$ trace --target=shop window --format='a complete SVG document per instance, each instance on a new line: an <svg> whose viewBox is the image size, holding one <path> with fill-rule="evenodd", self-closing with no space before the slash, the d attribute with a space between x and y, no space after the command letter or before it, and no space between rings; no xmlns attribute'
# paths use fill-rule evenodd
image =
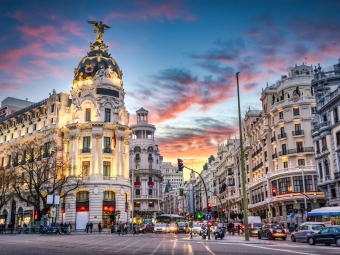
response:
<svg viewBox="0 0 340 255"><path fill-rule="evenodd" d="M89 192L87 191L79 191L78 193L77 191L76 197L76 201L79 202L84 202L89 201Z"/></svg>

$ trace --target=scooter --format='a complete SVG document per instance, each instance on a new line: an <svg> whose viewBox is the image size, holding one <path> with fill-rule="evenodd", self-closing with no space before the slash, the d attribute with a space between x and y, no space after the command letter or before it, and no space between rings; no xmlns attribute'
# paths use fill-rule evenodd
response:
<svg viewBox="0 0 340 255"><path fill-rule="evenodd" d="M68 227L60 226L60 229L61 233L68 234Z"/></svg>
<svg viewBox="0 0 340 255"><path fill-rule="evenodd" d="M219 228L214 232L215 240L217 240L219 238L222 240L224 237L226 233L226 232L225 228L221 228L223 227Z"/></svg>
<svg viewBox="0 0 340 255"><path fill-rule="evenodd" d="M52 232L52 228L47 226L43 227L41 229L41 234L51 234Z"/></svg>
<svg viewBox="0 0 340 255"><path fill-rule="evenodd" d="M207 235L207 228L203 228L205 229L202 229L201 233L202 237L202 239L206 239Z"/></svg>

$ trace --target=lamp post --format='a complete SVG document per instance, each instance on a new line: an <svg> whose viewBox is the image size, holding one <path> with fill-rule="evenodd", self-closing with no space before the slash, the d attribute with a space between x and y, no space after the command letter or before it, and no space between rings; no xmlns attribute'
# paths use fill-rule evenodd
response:
<svg viewBox="0 0 340 255"><path fill-rule="evenodd" d="M239 85L239 80L238 75L239 77L239 72L236 73L237 85L238 107L239 123L240 142L241 160L242 182L243 202L244 217L245 231L245 241L249 241L249 235L248 216L248 203L246 191L246 181L244 161L244 154L243 145L242 134L241 115L240 104Z"/></svg>
<svg viewBox="0 0 340 255"><path fill-rule="evenodd" d="M304 203L304 210L308 210L307 209L306 193L305 185L304 170L305 166L301 165L299 165L298 168L302 170L302 177L303 187ZM303 218L303 213L302 215L302 220Z"/></svg>
<svg viewBox="0 0 340 255"><path fill-rule="evenodd" d="M56 156L57 152L53 150L51 152L54 156L54 169L55 173L54 171L53 187L53 194L52 205L55 211L56 211L55 200L55 192L56 176ZM55 217L53 217L52 218L52 223L55 222L56 222L56 216L55 214ZM54 220L53 222L53 218L54 218Z"/></svg>
<svg viewBox="0 0 340 255"><path fill-rule="evenodd" d="M267 186L268 200L268 212L270 212L270 195L269 180L269 172L266 176ZM269 216L269 213L268 216L267 216L268 218L268 223L270 223L270 218L268 217Z"/></svg>
<svg viewBox="0 0 340 255"><path fill-rule="evenodd" d="M132 203L131 207L132 205L131 219L132 225L134 221L133 222L134 216L134 173L135 169L134 168L130 171L132 171L131 186L131 205Z"/></svg>

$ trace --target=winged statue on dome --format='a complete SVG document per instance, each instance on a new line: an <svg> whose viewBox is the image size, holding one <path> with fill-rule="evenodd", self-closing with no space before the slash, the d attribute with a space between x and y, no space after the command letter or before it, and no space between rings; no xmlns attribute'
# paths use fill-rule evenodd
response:
<svg viewBox="0 0 340 255"><path fill-rule="evenodd" d="M105 31L106 30L110 28L109 26L105 24L101 21L100 22L94 21L88 21L89 24L93 24L94 26L94 33L98 33L96 40L96 41L101 42L102 42L102 37Z"/></svg>

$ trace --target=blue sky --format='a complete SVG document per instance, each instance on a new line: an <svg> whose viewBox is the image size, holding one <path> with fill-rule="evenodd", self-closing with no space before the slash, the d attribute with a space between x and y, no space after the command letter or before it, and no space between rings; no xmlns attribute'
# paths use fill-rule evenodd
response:
<svg viewBox="0 0 340 255"><path fill-rule="evenodd" d="M0 101L9 96L36 101L44 99L54 88L59 92L69 92L72 84L73 70L89 49L89 43L95 40L92 26L86 20L101 20L110 26L103 38L124 73L123 77L126 94L126 105L131 114L130 123L135 123L135 111L142 106L150 111L150 122L156 125L158 142L165 160L175 163L177 157L195 159L193 165L199 171L211 154L216 154L218 144L222 143L230 136L238 136L235 72L239 71L242 96L241 103L243 114L250 105L253 110L261 106L259 99L262 87L273 83L295 65L304 63L315 65L320 62L323 68L337 63L340 54L340 1L296 1L290 0L250 1L118 1L16 1L2 0L0 7L0 19L2 26L0 37Z"/></svg>

